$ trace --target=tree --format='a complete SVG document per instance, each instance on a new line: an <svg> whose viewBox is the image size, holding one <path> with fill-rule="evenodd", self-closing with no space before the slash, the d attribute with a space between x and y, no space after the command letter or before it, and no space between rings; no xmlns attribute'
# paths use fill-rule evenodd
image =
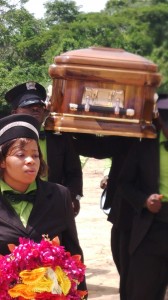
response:
<svg viewBox="0 0 168 300"><path fill-rule="evenodd" d="M112 15L121 11L122 10L129 8L140 8L153 5L168 4L168 0L108 0L105 6L105 7L104 11L108 14Z"/></svg>
<svg viewBox="0 0 168 300"><path fill-rule="evenodd" d="M23 3L27 0L19 1L17 6L16 1L0 0L0 9L1 13L0 18L0 81L1 85L0 98L0 109L5 110L4 93L15 84L29 80L36 80L46 86L51 82L48 72L49 65L53 63L54 57L64 52L75 49L86 48L93 46L120 48L132 53L136 53L153 61L158 65L159 69L163 75L163 78L160 90L167 92L168 88L168 42L168 35L167 31L168 23L168 0L143 0L139 1L135 0L108 0L107 5L114 4L111 7L112 11L106 9L100 13L87 13L79 12L79 8L74 1L67 1L50 0L46 5L48 10L46 16L42 19L38 20L24 8Z"/></svg>
<svg viewBox="0 0 168 300"><path fill-rule="evenodd" d="M105 9L104 10L107 14L112 15L115 13L119 12L122 9L127 7L127 5L126 0L111 0L107 1L107 2L105 6Z"/></svg>
<svg viewBox="0 0 168 300"><path fill-rule="evenodd" d="M59 0L55 0L52 2L50 1L45 3L44 7L46 8L45 18L48 25L50 26L54 24L57 24L65 22L66 23L70 23L74 21L80 12L79 13L80 6L77 6L75 2L76 1L69 0L65 0L63 1Z"/></svg>
<svg viewBox="0 0 168 300"><path fill-rule="evenodd" d="M158 66L159 66L159 70L162 75L162 80L161 85L159 89L162 93L167 93L168 89L168 50L167 52L168 46L168 40L165 40L161 46L157 48L154 48L152 53L151 55L151 59L156 62L157 62Z"/></svg>
<svg viewBox="0 0 168 300"><path fill-rule="evenodd" d="M10 70L15 66L20 64L20 61L27 60L33 61L33 57L40 57L40 51L34 47L34 52L30 50L29 42L31 44L33 39L38 39L39 34L44 31L45 27L44 23L40 20L36 20L33 15L31 15L28 11L23 8L19 9L14 9L6 11L3 15L3 19L0 23L1 32L0 41L1 46L0 51L0 57L1 61L7 61L7 66Z"/></svg>

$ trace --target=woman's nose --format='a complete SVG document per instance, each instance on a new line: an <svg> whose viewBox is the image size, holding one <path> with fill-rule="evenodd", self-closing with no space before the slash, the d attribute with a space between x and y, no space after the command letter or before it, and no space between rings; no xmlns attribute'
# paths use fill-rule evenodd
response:
<svg viewBox="0 0 168 300"><path fill-rule="evenodd" d="M27 164L34 164L34 159L30 156L28 156L28 158L27 156L25 160Z"/></svg>

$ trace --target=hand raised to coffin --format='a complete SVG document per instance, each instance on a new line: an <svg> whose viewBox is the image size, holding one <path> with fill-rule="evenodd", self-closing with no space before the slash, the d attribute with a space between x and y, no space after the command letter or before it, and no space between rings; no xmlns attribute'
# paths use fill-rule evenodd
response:
<svg viewBox="0 0 168 300"><path fill-rule="evenodd" d="M146 205L145 205L148 210L153 213L158 213L160 210L162 206L161 200L163 197L163 195L157 194L152 194L147 198L146 203Z"/></svg>

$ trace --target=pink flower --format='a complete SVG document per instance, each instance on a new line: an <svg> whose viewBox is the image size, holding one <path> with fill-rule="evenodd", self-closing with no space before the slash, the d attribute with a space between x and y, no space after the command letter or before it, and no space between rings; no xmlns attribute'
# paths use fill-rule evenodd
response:
<svg viewBox="0 0 168 300"><path fill-rule="evenodd" d="M71 287L68 294L65 296L62 291L62 294L55 294L51 291L41 292L36 292L36 299L47 300L77 300L82 299L83 295L87 293L77 290L77 285L83 280L85 272L85 265L81 261L81 257L78 255L71 256L70 253L65 251L64 247L59 245L57 238L52 241L45 237L44 236L40 243L37 243L31 240L23 238L19 239L19 246L12 245L8 245L11 250L11 254L4 256L0 256L0 300L10 300L12 299L8 293L8 290L22 283L21 279L19 275L21 271L26 270L32 270L37 269L41 267L51 267L54 271L58 265L63 271L69 279L71 283ZM26 299L18 295L15 299L20 300Z"/></svg>

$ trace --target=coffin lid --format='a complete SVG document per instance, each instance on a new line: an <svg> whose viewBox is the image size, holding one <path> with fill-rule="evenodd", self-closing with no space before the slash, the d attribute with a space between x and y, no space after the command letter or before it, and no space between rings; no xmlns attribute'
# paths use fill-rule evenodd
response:
<svg viewBox="0 0 168 300"><path fill-rule="evenodd" d="M72 64L77 65L82 65L86 66L87 65L91 66L91 65L99 67L113 68L126 69L138 70L150 72L157 72L158 68L156 64L149 60L139 55L133 54L126 51L122 49L113 48L99 47L92 47L85 49L79 49L66 52L54 58L54 63L57 65L61 64L72 65Z"/></svg>

